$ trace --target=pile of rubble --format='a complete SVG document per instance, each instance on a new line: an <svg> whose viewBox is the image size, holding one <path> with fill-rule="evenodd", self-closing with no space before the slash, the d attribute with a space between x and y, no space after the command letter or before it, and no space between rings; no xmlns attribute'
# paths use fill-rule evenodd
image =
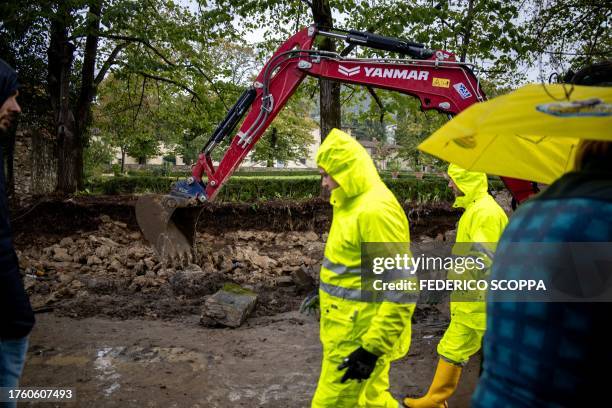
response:
<svg viewBox="0 0 612 408"><path fill-rule="evenodd" d="M256 313L269 314L294 309L302 294L315 287L319 266L323 253L325 237L313 232L295 232L275 233L264 231L236 231L217 236L209 234L198 234L196 247L197 255L192 265L171 265L161 262L139 233L129 229L127 225L103 215L97 231L77 233L71 236L49 240L42 245L37 239L17 247L26 287L34 308L40 311L49 308L67 311L76 317L100 314L108 314L124 317L171 315L160 309L192 312L205 305L208 298L229 282L258 296ZM186 308L171 308L172 303L190 306ZM137 316L125 316L131 309Z"/></svg>

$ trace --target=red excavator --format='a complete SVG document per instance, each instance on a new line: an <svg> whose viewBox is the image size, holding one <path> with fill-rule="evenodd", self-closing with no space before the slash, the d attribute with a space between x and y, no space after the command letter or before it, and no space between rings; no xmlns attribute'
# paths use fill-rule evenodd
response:
<svg viewBox="0 0 612 408"><path fill-rule="evenodd" d="M204 202L214 200L220 189L248 154L300 84L307 75L341 82L397 91L419 98L422 110L435 110L451 117L473 104L486 99L471 64L458 62L454 54L448 51L428 49L422 44L403 39L383 36L367 32L334 29L326 30L311 26L298 32L281 45L259 73L254 84L243 93L203 148L189 178L175 183L170 194L162 196L150 195L141 197L136 206L136 217L145 237L156 249L161 256L189 260L194 243L196 224ZM513 197L515 203L519 204L537 191L534 184L528 181L502 178ZM350 58L346 56L356 45L396 53L403 58ZM345 41L349 45L340 53L311 49L317 35ZM222 140L232 133L245 114L247 115L216 169L211 158L211 153Z"/></svg>

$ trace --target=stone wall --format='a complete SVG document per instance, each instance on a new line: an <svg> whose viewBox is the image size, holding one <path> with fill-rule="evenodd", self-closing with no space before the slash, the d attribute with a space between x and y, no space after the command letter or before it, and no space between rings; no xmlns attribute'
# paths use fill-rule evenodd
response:
<svg viewBox="0 0 612 408"><path fill-rule="evenodd" d="M42 131L19 130L16 135L14 157L14 169L15 185L14 198L18 204L24 204L28 202L33 195L49 193L55 190L57 182L57 174L56 176L57 163L56 144L54 138L46 132Z"/></svg>

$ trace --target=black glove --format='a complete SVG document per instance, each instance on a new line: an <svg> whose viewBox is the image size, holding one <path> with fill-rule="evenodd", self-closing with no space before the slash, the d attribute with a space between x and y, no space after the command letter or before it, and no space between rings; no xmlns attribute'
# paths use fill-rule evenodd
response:
<svg viewBox="0 0 612 408"><path fill-rule="evenodd" d="M354 351L338 366L338 370L342 370L348 368L341 379L341 383L345 383L348 379L367 380L370 376L375 367L378 357L374 354L369 352L361 347L360 347Z"/></svg>

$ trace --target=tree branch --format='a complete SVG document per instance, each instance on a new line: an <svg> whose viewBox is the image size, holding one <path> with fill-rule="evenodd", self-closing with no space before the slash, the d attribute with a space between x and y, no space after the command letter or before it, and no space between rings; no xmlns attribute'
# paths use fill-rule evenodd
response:
<svg viewBox="0 0 612 408"><path fill-rule="evenodd" d="M110 68L115 62L115 59L120 52L130 43L124 42L117 45L110 54L109 56L103 64L100 70L96 76L94 82L96 86L100 84L106 75L107 72Z"/></svg>
<svg viewBox="0 0 612 408"><path fill-rule="evenodd" d="M188 66L195 68L199 73L201 75L210 83L215 93L219 98L224 106L226 110L230 110L225 101L225 100L216 86L213 80L198 66L191 64Z"/></svg>
<svg viewBox="0 0 612 408"><path fill-rule="evenodd" d="M379 119L380 123L382 124L384 119L384 115L386 111L384 105L376 93L374 89L370 86L366 87L368 91L372 96L381 110L381 113Z"/></svg>
<svg viewBox="0 0 612 408"><path fill-rule="evenodd" d="M143 77L152 79L158 81L166 82L174 85L188 92L200 102L202 101L198 94L190 88L183 84L177 81L170 79L147 73L143 71L136 71L134 72L143 76Z"/></svg>
<svg viewBox="0 0 612 408"><path fill-rule="evenodd" d="M133 123L135 123L140 112L144 98L145 93L146 85L147 78L145 77L143 80L141 94L138 106L133 119Z"/></svg>
<svg viewBox="0 0 612 408"><path fill-rule="evenodd" d="M141 38L130 36L117 35L107 34L100 34L100 37L105 38L124 41L129 42L136 42L144 45L151 50L158 56L167 64L171 66L177 65L171 61L158 50L147 40Z"/></svg>

